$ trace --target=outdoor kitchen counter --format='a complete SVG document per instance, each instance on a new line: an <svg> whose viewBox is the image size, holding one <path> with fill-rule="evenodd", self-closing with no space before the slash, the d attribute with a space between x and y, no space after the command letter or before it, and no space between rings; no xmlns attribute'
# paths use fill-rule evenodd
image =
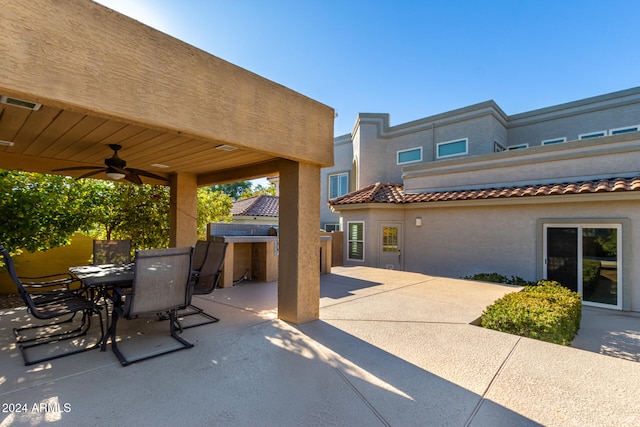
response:
<svg viewBox="0 0 640 427"><path fill-rule="evenodd" d="M253 235L255 236L210 236L211 240L228 242L223 271L218 287L231 287L237 280L278 281L278 262L279 252L277 236ZM332 258L332 236L320 236L320 273L325 274L331 272Z"/></svg>
<svg viewBox="0 0 640 427"><path fill-rule="evenodd" d="M234 282L244 278L249 280L266 281L274 281L278 280L278 236L266 236L257 235L253 236L211 236L210 239L216 241L223 241L228 243L222 275L218 287L232 287Z"/></svg>

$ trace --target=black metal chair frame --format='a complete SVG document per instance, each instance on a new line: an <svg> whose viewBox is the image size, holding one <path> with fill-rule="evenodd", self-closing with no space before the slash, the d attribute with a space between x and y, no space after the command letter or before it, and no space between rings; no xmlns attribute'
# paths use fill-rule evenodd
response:
<svg viewBox="0 0 640 427"><path fill-rule="evenodd" d="M178 335L178 330L182 330L177 317L177 310L186 308L189 302L191 266L193 251L193 247L187 248L176 248L136 251L134 263L134 279L131 287L125 290L114 286L114 304L111 324L109 329L112 349L123 366L173 352L193 347L194 345ZM165 313L169 320L170 335L183 346L165 351L132 359L125 356L118 346L117 341L117 325L119 318L134 319L139 315ZM165 292L167 288L163 288L162 283L176 292L183 290L183 298L169 301L156 306L149 305L141 309L137 308L136 299L146 291L141 289L142 278L146 273L144 265L150 260L155 260L162 266L163 258L168 259L177 256L188 256L188 265L184 272L184 277L177 277L182 275L180 271L172 271L176 267L164 264L164 269L158 269L162 274L154 285L153 292Z"/></svg>
<svg viewBox="0 0 640 427"><path fill-rule="evenodd" d="M29 313L36 319L54 321L41 325L26 326L13 329L20 350L26 366L35 364L98 348L105 335L102 313L87 296L87 290L81 287L74 289L69 288L71 284L78 281L69 274L58 274L54 275L28 278L17 275L12 257L1 244L0 249L8 272L18 289L20 295L27 307ZM101 336L95 345L32 360L27 356L27 349L87 335L91 325L91 317L93 313L98 314L100 320ZM37 334L31 338L25 338L21 333L28 330L38 330L45 331L73 321L75 315L82 311L82 319L80 325L72 330L47 334ZM69 315L68 319L54 320Z"/></svg>
<svg viewBox="0 0 640 427"><path fill-rule="evenodd" d="M206 241L198 241L196 247L196 251L201 250L197 257L194 251L194 265L190 289L191 291L188 308L177 313L181 317L196 315L202 316L207 320L200 322L183 326L183 330L195 327L218 322L219 318L213 316L207 313L202 308L195 306L192 302L192 295L204 295L212 293L217 286L221 276L225 258L228 243L224 242ZM216 246L223 248L216 253L213 249Z"/></svg>

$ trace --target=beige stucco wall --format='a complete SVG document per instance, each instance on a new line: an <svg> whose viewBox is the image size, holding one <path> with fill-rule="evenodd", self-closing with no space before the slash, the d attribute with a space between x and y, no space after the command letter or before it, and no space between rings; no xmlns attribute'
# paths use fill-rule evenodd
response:
<svg viewBox="0 0 640 427"><path fill-rule="evenodd" d="M567 182L592 177L631 176L637 172L640 161L640 141L636 133L586 140L575 141L554 145L533 147L525 149L422 164L410 165L404 168L405 192L416 192L467 188L485 188L516 185L520 183L545 182Z"/></svg>
<svg viewBox="0 0 640 427"><path fill-rule="evenodd" d="M333 163L333 130L334 110L329 107L98 4L85 0L52 1L48 0L3 0L0 22L4 34L0 40L0 93L49 105L121 120L127 123L147 125L202 139L220 141L236 146L271 153L279 157L329 166Z"/></svg>
<svg viewBox="0 0 640 427"><path fill-rule="evenodd" d="M522 277L528 280L542 279L543 269L542 248L543 242L542 223L569 220L579 223L600 222L621 223L623 239L623 308L627 310L640 311L640 218L640 196L634 195L635 199L617 200L613 197L552 196L548 197L530 197L523 202L505 200L490 202L442 202L426 204L376 208L343 211L344 221L365 220L365 263L345 261L347 265L362 265L377 266L377 256L380 237L376 226L380 221L404 219L404 269L438 276L457 278L477 273L497 273ZM423 221L422 227L416 227L415 219L419 215Z"/></svg>

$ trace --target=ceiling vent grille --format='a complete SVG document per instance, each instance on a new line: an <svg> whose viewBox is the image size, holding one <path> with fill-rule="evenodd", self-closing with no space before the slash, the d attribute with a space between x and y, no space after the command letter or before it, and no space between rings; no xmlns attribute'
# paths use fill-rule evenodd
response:
<svg viewBox="0 0 640 427"><path fill-rule="evenodd" d="M42 105L40 104L15 98L4 96L0 96L0 103L1 103L18 107L23 108L29 109L33 111L38 111Z"/></svg>

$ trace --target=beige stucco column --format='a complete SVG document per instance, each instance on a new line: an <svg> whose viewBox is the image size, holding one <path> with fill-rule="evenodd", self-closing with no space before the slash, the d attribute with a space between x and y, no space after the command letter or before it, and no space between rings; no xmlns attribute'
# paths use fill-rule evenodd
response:
<svg viewBox="0 0 640 427"><path fill-rule="evenodd" d="M171 175L170 189L170 246L175 247L190 246L195 245L197 238L197 178L195 174L180 173Z"/></svg>
<svg viewBox="0 0 640 427"><path fill-rule="evenodd" d="M319 319L320 276L319 257L320 243L319 234L320 208L320 166L295 162L287 160L281 160L280 168L279 244L278 317L288 322L299 324Z"/></svg>

